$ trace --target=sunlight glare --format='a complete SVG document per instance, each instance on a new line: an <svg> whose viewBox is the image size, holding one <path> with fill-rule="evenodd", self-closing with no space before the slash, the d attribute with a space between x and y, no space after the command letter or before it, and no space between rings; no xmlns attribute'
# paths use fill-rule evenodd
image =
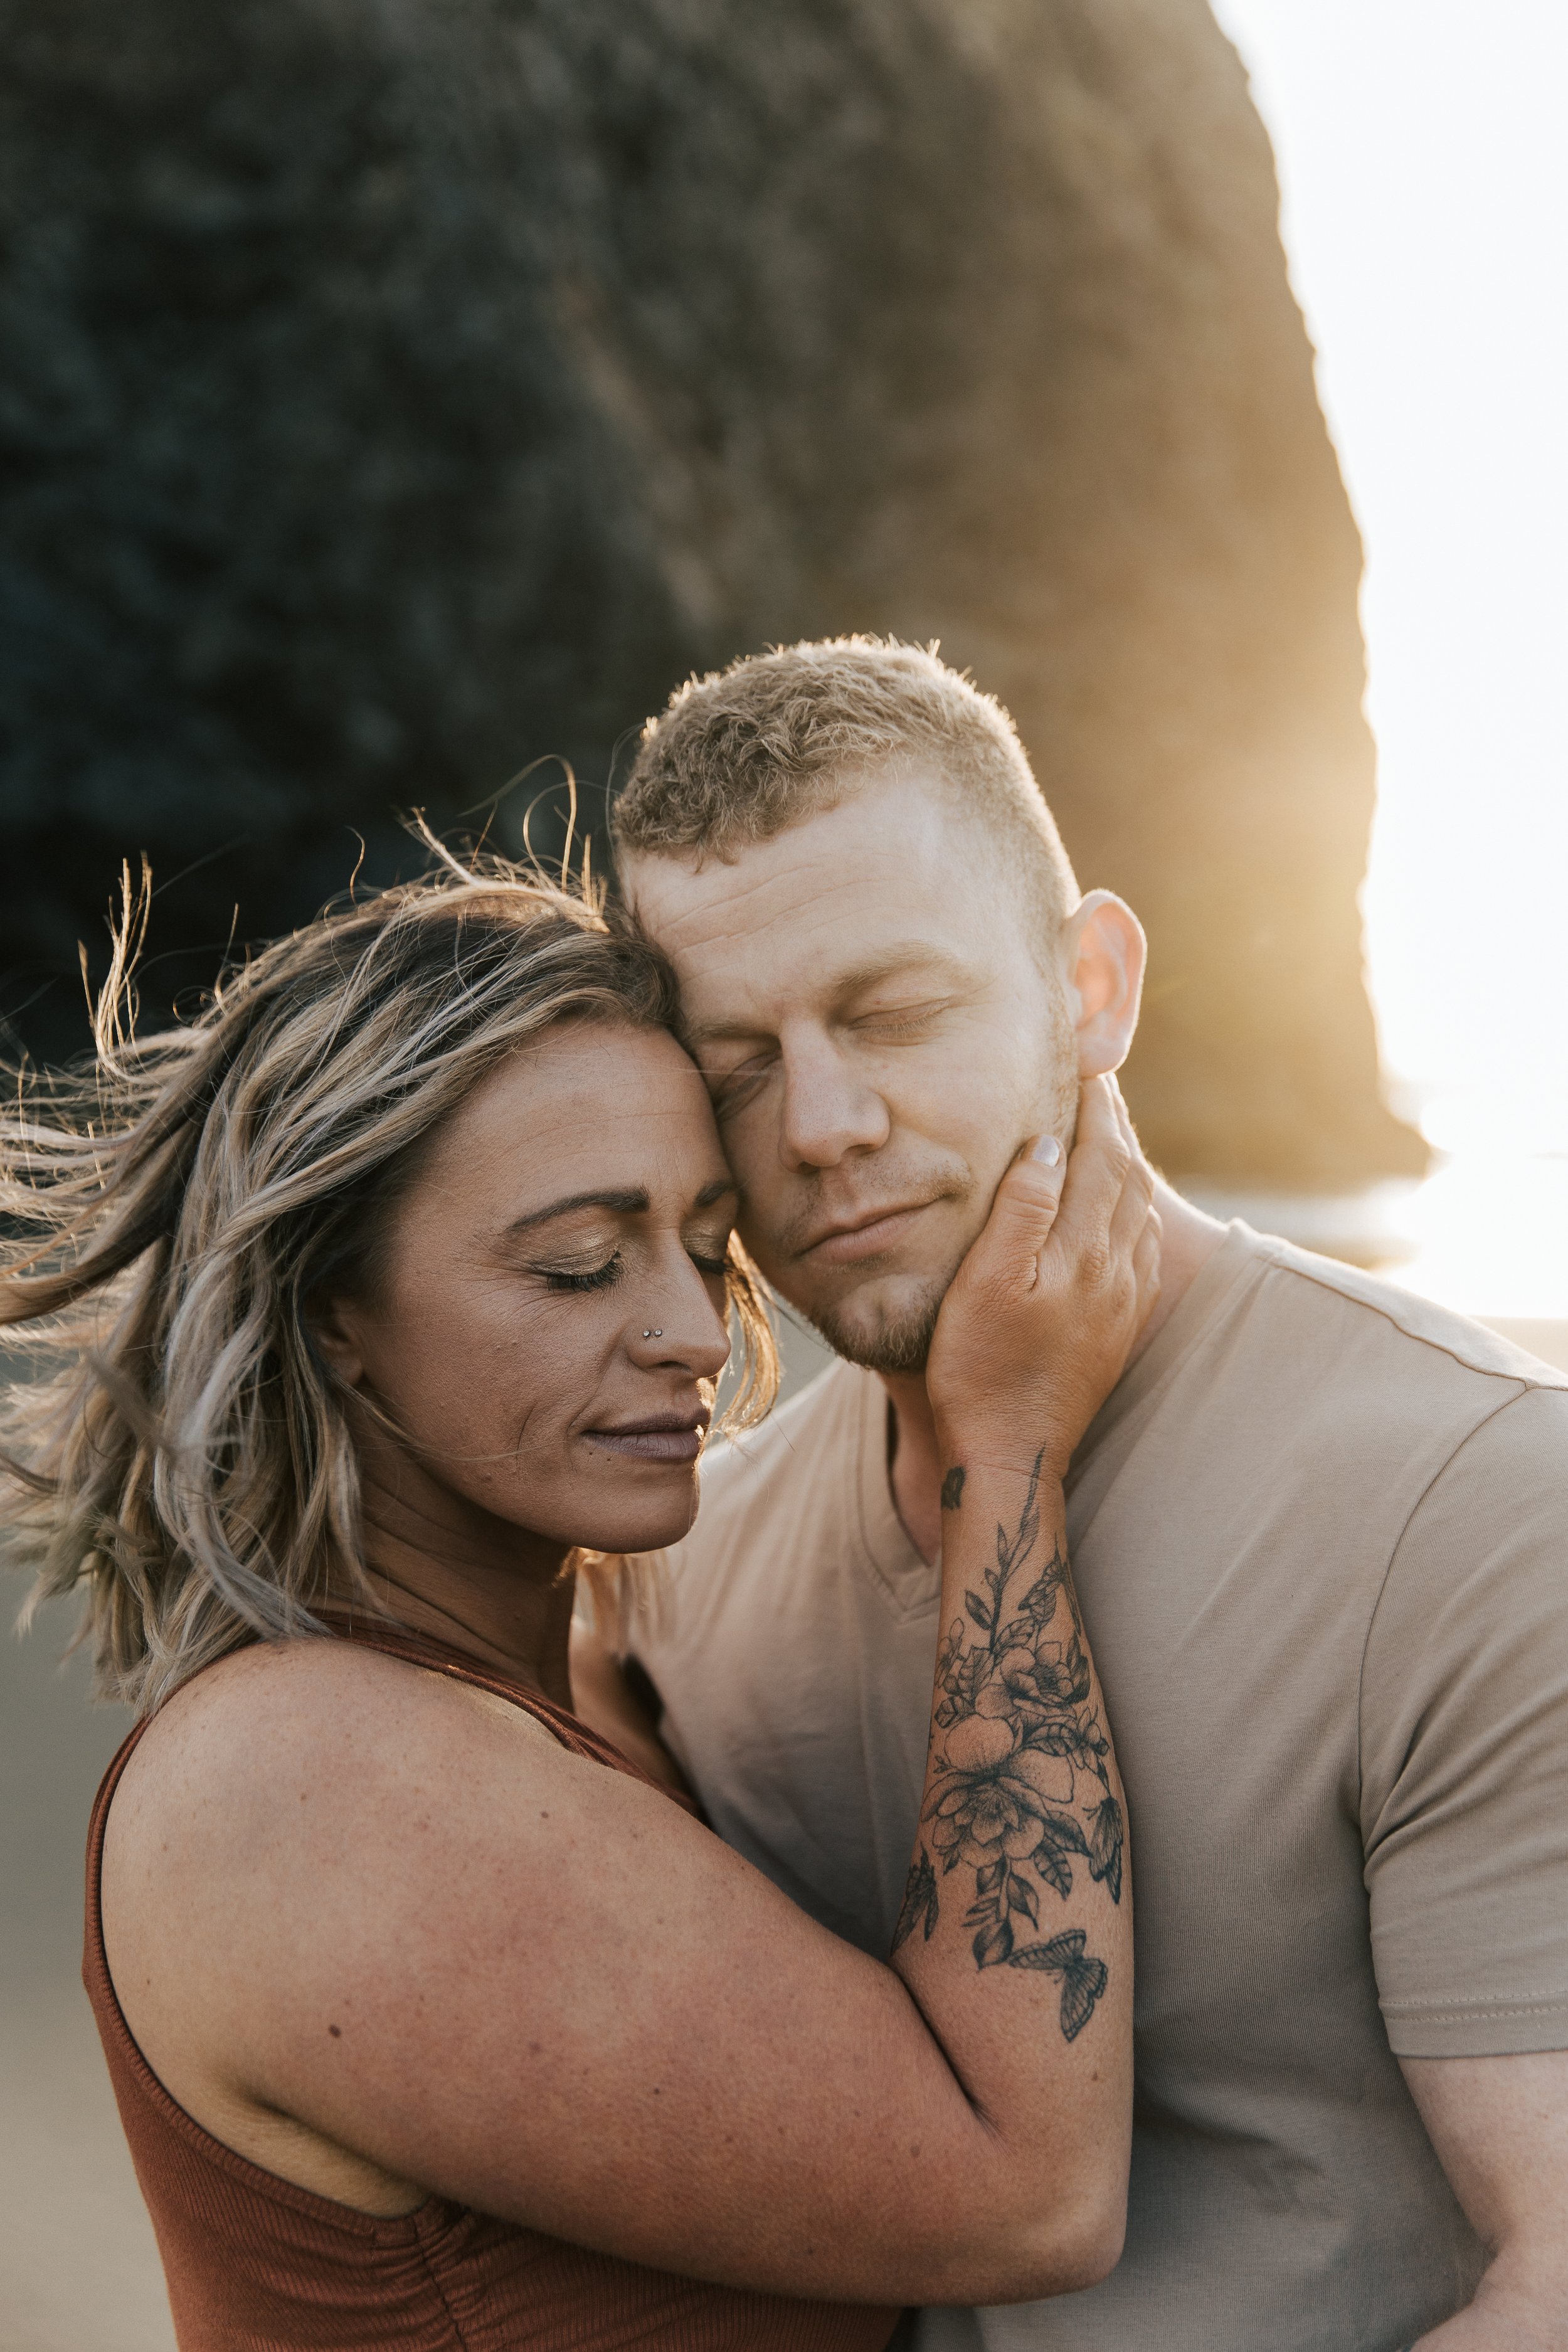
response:
<svg viewBox="0 0 1568 2352"><path fill-rule="evenodd" d="M1379 744L1379 801L1363 905L1370 982L1392 1100L1456 1160L1426 1188L1416 1213L1448 1232L1442 1287L1474 1312L1568 1314L1568 1274L1561 1274L1563 1190L1548 1172L1526 1181L1524 1160L1568 1150L1568 733L1563 709L1568 618L1568 148L1562 120L1568 69L1568 11L1542 0L1216 0L1215 15L1240 51L1279 162L1282 237L1317 354L1320 391L1367 550L1363 614L1370 656L1368 709ZM1500 1284L1552 1304L1504 1307L1491 1297ZM1436 1240L1426 1233L1417 1265L1431 1267Z"/></svg>

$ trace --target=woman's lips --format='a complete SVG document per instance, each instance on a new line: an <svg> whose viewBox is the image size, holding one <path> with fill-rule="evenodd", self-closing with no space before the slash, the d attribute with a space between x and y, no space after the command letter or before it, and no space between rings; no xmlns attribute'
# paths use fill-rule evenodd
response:
<svg viewBox="0 0 1568 2352"><path fill-rule="evenodd" d="M804 1255L819 1263L846 1264L880 1254L901 1239L912 1222L931 1203L921 1202L886 1212L868 1223L847 1230L833 1231L809 1246Z"/></svg>
<svg viewBox="0 0 1568 2352"><path fill-rule="evenodd" d="M682 1465L696 1461L701 1450L705 1431L695 1424L679 1427L634 1427L587 1431L588 1442L600 1449L626 1459Z"/></svg>

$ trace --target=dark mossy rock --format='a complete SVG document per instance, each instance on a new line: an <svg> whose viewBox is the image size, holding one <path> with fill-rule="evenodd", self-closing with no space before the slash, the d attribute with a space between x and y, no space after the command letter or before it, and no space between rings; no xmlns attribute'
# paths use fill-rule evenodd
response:
<svg viewBox="0 0 1568 2352"><path fill-rule="evenodd" d="M225 943L293 922L346 880L363 837L373 875L397 865L399 809L451 822L531 759L557 752L602 787L621 739L683 673L771 640L857 627L934 638L1013 707L1085 882L1117 887L1141 908L1154 946L1148 1016L1129 1085L1152 1150L1175 1170L1333 1183L1421 1164L1421 1147L1379 1104L1355 912L1373 797L1355 605L1360 556L1277 243L1272 163L1235 56L1196 0L534 0L3 1L0 628L5 999L39 1051L76 1042L75 940L96 940L121 856L147 850L162 882L144 995L153 1010L209 974Z"/></svg>

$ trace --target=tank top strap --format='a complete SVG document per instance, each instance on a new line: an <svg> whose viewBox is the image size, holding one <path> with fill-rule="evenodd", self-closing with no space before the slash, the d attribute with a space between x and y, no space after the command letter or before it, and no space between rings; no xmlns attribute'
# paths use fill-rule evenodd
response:
<svg viewBox="0 0 1568 2352"><path fill-rule="evenodd" d="M103 1845L109 1811L121 1778L153 1718L150 1715L136 1722L110 1761L99 1786L89 1819L86 1864L82 1978L109 2054L113 2072L115 2058L154 2082L120 2010L109 1969L102 1923L100 1885Z"/></svg>
<svg viewBox="0 0 1568 2352"><path fill-rule="evenodd" d="M333 1635L489 1692L534 1717L570 1752L606 1766L655 1789L700 1821L700 1811L691 1800L659 1781L603 1736L540 1693L438 1639L380 1620L357 1619L333 1612L322 1615Z"/></svg>

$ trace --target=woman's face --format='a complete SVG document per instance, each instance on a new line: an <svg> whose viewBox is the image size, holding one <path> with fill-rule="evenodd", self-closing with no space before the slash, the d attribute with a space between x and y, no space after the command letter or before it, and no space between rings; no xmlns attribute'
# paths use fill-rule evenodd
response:
<svg viewBox="0 0 1568 2352"><path fill-rule="evenodd" d="M620 1551L658 1548L687 1532L697 1507L696 1464L728 1349L722 1267L736 1201L700 1077L680 1047L665 1033L583 1022L547 1032L486 1078L439 1129L416 1179L393 1209L374 1297L334 1300L319 1336L341 1373L373 1397L403 1433L402 1466L372 1441L366 1466L382 1488L395 1481L401 1503L452 1531L478 1513L558 1542Z"/></svg>

